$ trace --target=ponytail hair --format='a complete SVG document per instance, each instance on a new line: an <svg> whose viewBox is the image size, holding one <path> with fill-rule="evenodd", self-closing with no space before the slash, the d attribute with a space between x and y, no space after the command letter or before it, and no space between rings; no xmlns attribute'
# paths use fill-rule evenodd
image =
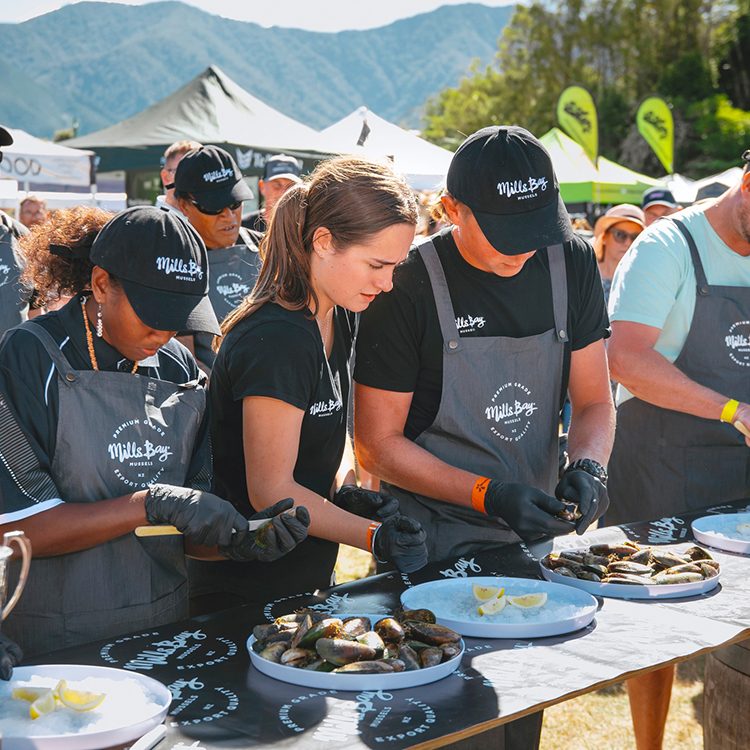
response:
<svg viewBox="0 0 750 750"><path fill-rule="evenodd" d="M404 178L388 163L351 156L343 156L321 162L307 180L286 192L275 207L269 228L259 248L263 264L258 280L251 294L225 318L221 325L222 337L266 302L273 302L289 310L301 310L309 306L314 316L319 306L311 281L311 257L315 232L321 226L330 232L334 251L345 252L348 246L367 243L377 233L396 224L406 223L416 226L418 216L415 198ZM217 352L222 338L214 340L214 348Z"/></svg>

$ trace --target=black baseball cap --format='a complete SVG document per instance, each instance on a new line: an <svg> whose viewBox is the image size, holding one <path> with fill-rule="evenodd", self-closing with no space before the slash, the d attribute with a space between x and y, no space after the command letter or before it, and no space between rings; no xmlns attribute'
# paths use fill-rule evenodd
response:
<svg viewBox="0 0 750 750"><path fill-rule="evenodd" d="M301 168L298 160L293 157L283 154L279 154L271 157L267 160L264 169L264 182L282 178L290 180L296 183L301 183Z"/></svg>
<svg viewBox="0 0 750 750"><path fill-rule="evenodd" d="M561 197L558 183L549 154L541 143L528 131L516 126L494 126L481 129L466 139L454 154L448 171L446 187L449 194L470 208L485 237L496 250L505 255L516 255L572 240L574 235L570 219Z"/></svg>
<svg viewBox="0 0 750 750"><path fill-rule="evenodd" d="M91 262L117 277L121 283L127 298L138 317L148 326L156 330L169 331L202 332L220 335L220 328L208 296L208 259L206 247L198 233L186 220L167 210L150 206L136 206L119 213L102 228L93 244L90 255Z"/></svg>
<svg viewBox="0 0 750 750"><path fill-rule="evenodd" d="M7 129L0 125L0 147L12 145L14 141L13 137Z"/></svg>
<svg viewBox="0 0 750 750"><path fill-rule="evenodd" d="M672 193L669 189L657 186L647 189L642 196L641 207L644 211L648 207L654 205L661 205L669 207L679 207Z"/></svg>
<svg viewBox="0 0 750 750"><path fill-rule="evenodd" d="M230 154L221 148L213 146L205 146L189 152L179 161L174 178L174 188L183 193L189 193L199 205L211 211L218 211L234 203L254 198L253 193L245 182L237 164Z"/></svg>

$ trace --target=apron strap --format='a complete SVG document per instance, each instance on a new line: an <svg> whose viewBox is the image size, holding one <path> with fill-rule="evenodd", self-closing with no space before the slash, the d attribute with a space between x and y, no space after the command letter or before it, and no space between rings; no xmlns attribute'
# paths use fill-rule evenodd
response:
<svg viewBox="0 0 750 750"><path fill-rule="evenodd" d="M567 329L568 311L568 292L564 250L562 243L547 247L547 253L550 270L555 328L556 337L561 344L569 341L569 333Z"/></svg>
<svg viewBox="0 0 750 750"><path fill-rule="evenodd" d="M52 337L41 325L35 324L28 325L24 324L10 330L16 330L21 328L35 336L42 344L56 368L60 376L60 381L70 387L78 378L76 372L60 349L59 346Z"/></svg>
<svg viewBox="0 0 750 750"><path fill-rule="evenodd" d="M453 354L461 351L461 340L455 321L455 314L443 268L432 240L427 240L416 247L426 266L433 292L443 339L444 351L448 354Z"/></svg>
<svg viewBox="0 0 750 750"><path fill-rule="evenodd" d="M687 243L690 253L696 278L697 294L704 297L710 295L710 288L708 284L703 264L701 260L697 246L692 234L682 220L670 217L670 220L676 225L683 235Z"/></svg>
<svg viewBox="0 0 750 750"><path fill-rule="evenodd" d="M259 248L248 229L245 227L240 227L239 236L250 251L255 253L259 253Z"/></svg>

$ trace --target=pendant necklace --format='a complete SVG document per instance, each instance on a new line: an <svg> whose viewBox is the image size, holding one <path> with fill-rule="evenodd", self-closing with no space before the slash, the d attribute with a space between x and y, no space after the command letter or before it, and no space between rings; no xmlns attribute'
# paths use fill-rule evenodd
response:
<svg viewBox="0 0 750 750"><path fill-rule="evenodd" d="M99 371L98 365L94 350L93 338L88 319L85 306L86 302L86 298L85 297L81 299L81 304L85 327L88 350L92 367L94 371ZM140 363L136 361L131 372L133 374L135 374Z"/></svg>
<svg viewBox="0 0 750 750"><path fill-rule="evenodd" d="M332 320L333 309L332 307L326 315L326 324L325 331L319 319L316 314L316 321L320 330L323 349L324 359L327 367L332 390L339 404L343 407L343 399L340 384L334 377L331 368L327 351L327 345L328 335L330 331Z"/></svg>

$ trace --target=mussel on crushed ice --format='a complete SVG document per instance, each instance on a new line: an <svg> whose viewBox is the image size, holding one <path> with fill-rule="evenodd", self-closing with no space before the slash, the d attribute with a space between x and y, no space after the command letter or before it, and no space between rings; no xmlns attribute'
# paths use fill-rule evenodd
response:
<svg viewBox="0 0 750 750"><path fill-rule="evenodd" d="M694 546L682 553L654 547L641 547L633 542L628 541L615 544L594 544L587 550L564 550L558 554L550 553L540 560L543 566L559 575L596 582L629 585L669 585L698 582L718 575L720 566L704 548Z"/></svg>
<svg viewBox="0 0 750 750"><path fill-rule="evenodd" d="M264 659L290 667L319 671L340 673L381 674L426 668L454 659L461 653L460 634L437 624L435 616L429 609L399 611L392 617L383 617L375 623L367 616L342 617L328 616L309 610L277 618L274 622L256 626L252 631L255 638L252 649Z"/></svg>

